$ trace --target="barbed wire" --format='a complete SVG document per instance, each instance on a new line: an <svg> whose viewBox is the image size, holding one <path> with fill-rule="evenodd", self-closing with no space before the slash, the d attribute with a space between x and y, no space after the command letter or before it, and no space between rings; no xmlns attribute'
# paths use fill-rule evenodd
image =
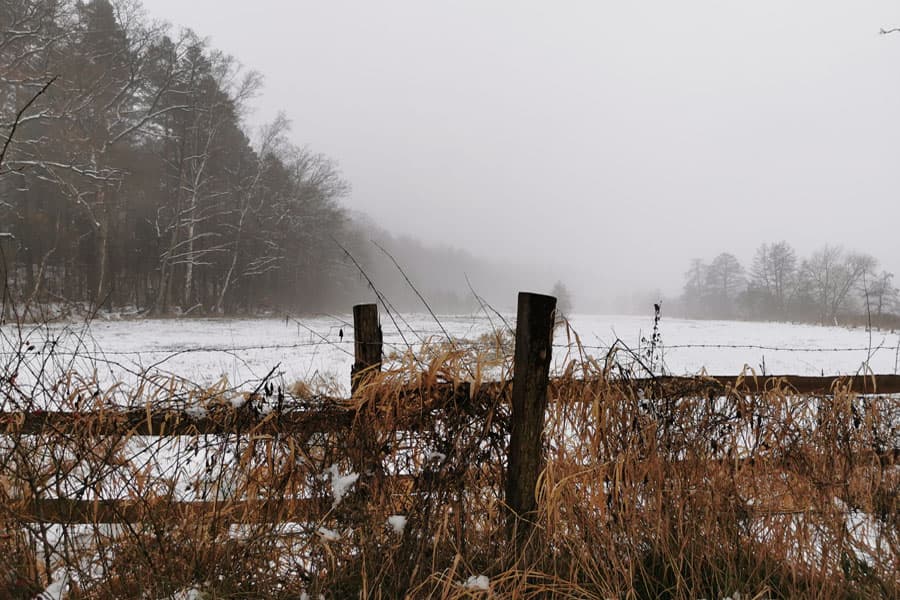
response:
<svg viewBox="0 0 900 600"><path fill-rule="evenodd" d="M58 329L40 325L0 330L0 359L8 363L8 374L21 372L37 382L44 381L43 372L49 368L56 372L85 372L109 371L100 379L118 380L123 373L138 381L149 381L154 388L162 389L165 383L151 378L159 376L183 379L187 374L179 374L185 356L203 354L221 354L236 362L229 388L237 390L248 381L234 387L233 382L239 379L258 381L263 372L276 361L292 353L307 363L294 375L302 375L304 381L319 373L319 363L332 361L336 353L353 359L353 324L332 314L327 316L335 321L330 325L319 322L310 323L287 317L297 329L297 337L308 335L308 340L285 343L258 343L236 344L199 344L195 346L180 343L165 347L134 349L106 349L101 335L87 323L75 324ZM692 343L658 344L654 350L677 357L681 351L702 350L760 352L820 355L843 353L866 353L870 358L876 352L896 353L895 368L900 359L900 342L889 346L884 333L877 344L850 346L783 346L761 343L696 342ZM466 333L451 335L454 352L501 352L511 356L513 337L505 330L480 330L476 319L456 320L455 325ZM419 341L409 345L399 330L385 331L382 345L387 362L412 352L414 356L447 343L447 330L424 327L407 327L406 333L415 335ZM561 360L587 355L600 356L607 355L622 347L620 343L582 343L569 336L551 345ZM643 353L649 345L640 337L634 352ZM348 328L348 335L335 339L335 330ZM296 363L292 369L278 372L278 378L297 368ZM260 352L278 354L274 356L254 354ZM807 362L797 357L798 364ZM329 369L339 368L335 362ZM300 334L301 326L307 333Z"/></svg>
<svg viewBox="0 0 900 600"><path fill-rule="evenodd" d="M142 350L66 350L54 349L49 352L56 356L141 356L157 354L166 354L173 357L181 354L196 353L230 353L257 350L288 350L329 346L338 348L352 357L354 355L344 348L355 343L350 337L340 340L318 341L287 344L260 344L217 346L199 346L187 348L149 348ZM658 347L664 350L691 349L717 349L760 350L782 352L813 353L844 352L866 352L879 349L896 350L900 345L884 345L845 347L804 347L800 346L788 347L754 344L702 343L689 343L687 344L665 344ZM614 345L577 344L579 343L554 343L552 348L598 350L609 351ZM486 342L469 342L464 339L454 338L454 343L462 348L488 348L495 347L496 343ZM36 348L31 350L23 349L0 350L0 356L13 356L26 353L43 354L45 350ZM401 344L384 341L381 345L400 350ZM420 344L427 345L428 339Z"/></svg>
<svg viewBox="0 0 900 600"><path fill-rule="evenodd" d="M896 350L900 345L880 345L869 347L814 347L784 347L753 344L721 344L697 343L695 344L686 344L658 345L657 347L663 350L680 349L742 349L776 351L793 352L866 352L871 350L884 349ZM554 344L553 348L569 348L602 349L608 350L613 347L609 345L589 345L572 343L574 344Z"/></svg>
<svg viewBox="0 0 900 600"><path fill-rule="evenodd" d="M179 356L197 353L222 353L244 362L239 353L250 351L285 351L312 348L332 347L352 358L354 353L346 348L355 344L351 334L337 341L317 332L321 339L304 342L264 344L226 345L202 345L191 347L166 347L135 350L105 350L97 338L83 330L65 332L78 341L74 349L67 348L62 335L32 343L28 341L28 336L20 337L17 344L8 338L4 340L8 349L0 351L0 356L33 356L94 359L120 368L124 366L110 357L138 357L164 355L162 359L146 368L152 369ZM806 353L855 353L885 350L900 352L900 343L888 346L883 338L878 345L817 347L801 346L782 346L746 343L700 343L658 344L657 349L664 351L698 349L735 350L757 350L775 352ZM380 345L397 353L443 343L443 332L419 328L418 333L432 335L436 339L425 338L418 344L406 347L402 343L385 340ZM572 341L567 343L553 343L552 348L570 350L595 350L607 353L621 344L586 344ZM494 349L504 345L499 341L473 341L462 336L453 338L454 345L459 349ZM643 349L644 345L638 343L637 350ZM386 337L394 333L386 332Z"/></svg>

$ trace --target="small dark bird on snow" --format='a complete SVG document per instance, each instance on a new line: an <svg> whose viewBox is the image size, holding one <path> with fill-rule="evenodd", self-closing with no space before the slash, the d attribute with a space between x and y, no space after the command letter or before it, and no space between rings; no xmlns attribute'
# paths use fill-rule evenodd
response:
<svg viewBox="0 0 900 600"><path fill-rule="evenodd" d="M342 340L344 335L343 330L341 327L339 330L339 338L341 342Z"/></svg>

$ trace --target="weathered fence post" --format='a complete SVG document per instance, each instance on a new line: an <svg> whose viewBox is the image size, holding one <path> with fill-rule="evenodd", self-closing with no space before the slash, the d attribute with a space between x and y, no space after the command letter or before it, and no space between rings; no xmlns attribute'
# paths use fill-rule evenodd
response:
<svg viewBox="0 0 900 600"><path fill-rule="evenodd" d="M364 304L353 306L354 336L354 353L355 359L351 372L351 391L353 395L369 374L380 370L382 359L382 331L378 319L377 304Z"/></svg>
<svg viewBox="0 0 900 600"><path fill-rule="evenodd" d="M556 303L556 297L520 292L518 296L518 301L512 396L511 434L508 455L508 468L506 486L506 503L510 512L509 519L511 539L521 548L531 534L533 514L536 508L535 488L543 465L542 448L544 423L552 348L552 340Z"/></svg>
<svg viewBox="0 0 900 600"><path fill-rule="evenodd" d="M354 338L354 363L351 370L351 396L358 399L358 392L372 376L375 372L380 371L382 362L382 331L379 323L377 305L373 303L353 306ZM372 421L364 411L359 411L354 419L348 444L348 457L356 474L366 474L365 478L357 481L357 500L365 505L378 494L379 483L384 474L381 465L381 457L377 448L377 438ZM368 408L373 406L367 403Z"/></svg>

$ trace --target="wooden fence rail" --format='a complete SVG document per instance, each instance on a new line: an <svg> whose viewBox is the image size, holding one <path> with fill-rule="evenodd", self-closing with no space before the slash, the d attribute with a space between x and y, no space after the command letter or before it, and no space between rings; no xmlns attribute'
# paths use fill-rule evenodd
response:
<svg viewBox="0 0 900 600"><path fill-rule="evenodd" d="M350 427L355 414L355 410L341 407L337 399L322 398L323 408L260 415L252 412L232 411L219 417L198 417L195 413L179 410L116 410L84 412L36 411L30 412L0 411L0 435L19 434L31 435L54 430L67 431L90 424L90 433L97 435L133 435L163 437L174 436L246 434L266 435L341 431ZM666 377L630 379L626 381L607 380L610 386L622 385L634 389L647 389L657 385L663 389L733 391L752 394L778 389L799 395L821 394L826 396L838 389L860 394L900 395L900 375L806 377L793 375L770 375L754 377L746 376ZM400 392L411 395L459 396L459 390L449 383L439 383L426 389L412 388ZM488 382L481 385L473 394L494 393L500 388L510 386L510 382ZM548 400L552 402L556 381L550 377L548 385L550 392Z"/></svg>
<svg viewBox="0 0 900 600"><path fill-rule="evenodd" d="M496 393L500 387L511 388L511 426L505 490L510 519L510 535L521 541L529 532L529 516L536 506L534 491L542 466L544 415L548 399L552 401L557 383L549 377L556 298L522 292L518 299L518 314L512 382L489 382L470 392L474 397L482 393ZM181 436L238 434L261 435L337 432L351 428L356 413L338 399L319 399L320 408L263 415L246 408L201 416L180 410L113 410L85 413L57 412L0 412L0 435L28 435L57 430L63 432L78 428L93 435ZM606 381L611 386L621 385L636 389L711 391L724 394L735 392L754 394L776 389L800 395L833 393L838 389L866 394L900 394L900 375L873 375L849 377L809 377L789 375L756 376L662 377ZM52 498L27 500L16 506L14 499L5 509L21 520L60 523L131 522L140 521L148 504L137 500L85 500ZM308 499L286 500L268 501L172 502L173 510L199 515L218 515L227 521L288 521L293 513L319 500ZM354 306L355 359L351 374L351 388L354 395L367 376L382 367L382 334L376 305ZM449 395L461 400L460 389L448 383L440 383L426 389L406 389L401 394Z"/></svg>
<svg viewBox="0 0 900 600"><path fill-rule="evenodd" d="M6 507L8 513L25 522L69 524L116 523L136 523L147 519L159 505L157 498L152 502L128 499L107 499L85 500L62 498L42 498L23 501L19 506L14 503ZM313 498L249 501L172 501L166 506L173 516L186 515L194 519L213 518L222 523L230 524L247 523L283 523L292 522L295 516L312 514L313 510L322 515L331 506L328 500Z"/></svg>
<svg viewBox="0 0 900 600"><path fill-rule="evenodd" d="M189 412L174 410L151 411L139 410L91 412L80 413L48 411L22 412L0 412L0 435L13 433L29 435L57 431L63 432L78 429L83 433L100 436L133 435L158 437L208 435L248 434L265 435L302 433L312 431L339 431L350 427L354 415L352 411L336 407L329 407L311 411L284 412L261 415L247 411L230 411L219 417L199 417Z"/></svg>

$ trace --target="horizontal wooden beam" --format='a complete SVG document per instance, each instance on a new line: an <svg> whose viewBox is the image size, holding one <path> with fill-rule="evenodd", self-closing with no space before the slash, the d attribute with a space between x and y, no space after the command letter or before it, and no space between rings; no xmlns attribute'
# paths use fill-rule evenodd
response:
<svg viewBox="0 0 900 600"><path fill-rule="evenodd" d="M0 412L0 434L33 434L80 429L86 433L104 435L176 436L242 434L250 435L305 434L346 430L351 427L357 413L336 403L331 407L260 415L247 410L235 410L217 415L213 413L198 418L195 413L174 410L148 412L144 410L74 412ZM791 393L829 395L840 389L862 394L900 394L900 375L810 377L793 375L753 376L662 377L607 381L611 385L675 394L739 391L752 394L778 389ZM467 387L443 383L421 389L415 388L392 392L410 396L427 395L434 397L444 396L460 405L469 402ZM484 382L474 395L495 393L510 386L509 382ZM558 380L550 379L551 390L562 383Z"/></svg>
<svg viewBox="0 0 900 600"><path fill-rule="evenodd" d="M9 501L4 507L5 516L14 518L18 522L73 524L150 522L162 520L170 522L181 519L206 520L213 519L223 523L253 523L307 521L313 516L324 514L331 507L331 499L260 500L255 502L241 501L225 501L171 502L164 500L145 501L133 500L81 500L61 498L47 499L33 499L17 504L15 500Z"/></svg>
<svg viewBox="0 0 900 600"><path fill-rule="evenodd" d="M72 524L154 522L161 519L169 521L187 519L209 521L210 519L229 524L296 522L305 522L328 513L333 507L333 498L329 496L318 498L277 499L201 501L176 501L165 498L147 499L104 499L86 500L63 498L47 498L20 500L10 499L0 506L0 518L10 517L17 522L28 522ZM394 475L387 478L389 482L411 493L416 480L429 484L441 478L437 473L425 472L414 477L410 475Z"/></svg>
<svg viewBox="0 0 900 600"><path fill-rule="evenodd" d="M689 390L716 388L745 391L749 393L760 393L777 389L799 394L819 394L828 395L840 390L863 394L900 394L900 375L838 376L817 377L790 375L767 375L765 376L748 376L664 377L629 380L623 383L631 387L650 388L657 386L663 389L676 391L680 389Z"/></svg>
<svg viewBox="0 0 900 600"><path fill-rule="evenodd" d="M332 507L332 497L244 501L170 501L166 499L139 500L127 499L110 499L84 500L57 498L22 500L9 500L0 506L0 517L20 523L83 524L150 523L195 521L198 525L213 522L224 524L240 524L310 522L327 513ZM794 466L783 459L770 460L765 456L750 457L693 459L675 460L676 464L683 462L694 469L705 463L711 466L726 464L753 469L764 463L763 471L791 473ZM874 462L896 464L900 459L900 449L888 449L880 452L871 451L857 454L854 469L867 469ZM406 485L411 493L416 478L406 475L390 477L398 485ZM422 474L426 479L441 478L437 473Z"/></svg>
<svg viewBox="0 0 900 600"><path fill-rule="evenodd" d="M354 415L352 411L340 408L324 408L320 410L297 411L260 415L247 411L232 411L222 415L197 417L194 413L173 410L148 412L144 410L117 411L113 410L82 412L84 413L43 411L21 412L0 412L0 433L34 434L56 430L65 431L80 429L86 433L98 435L190 436L197 435L219 435L240 433L262 435L284 433L311 433L319 431L332 431L349 428Z"/></svg>

